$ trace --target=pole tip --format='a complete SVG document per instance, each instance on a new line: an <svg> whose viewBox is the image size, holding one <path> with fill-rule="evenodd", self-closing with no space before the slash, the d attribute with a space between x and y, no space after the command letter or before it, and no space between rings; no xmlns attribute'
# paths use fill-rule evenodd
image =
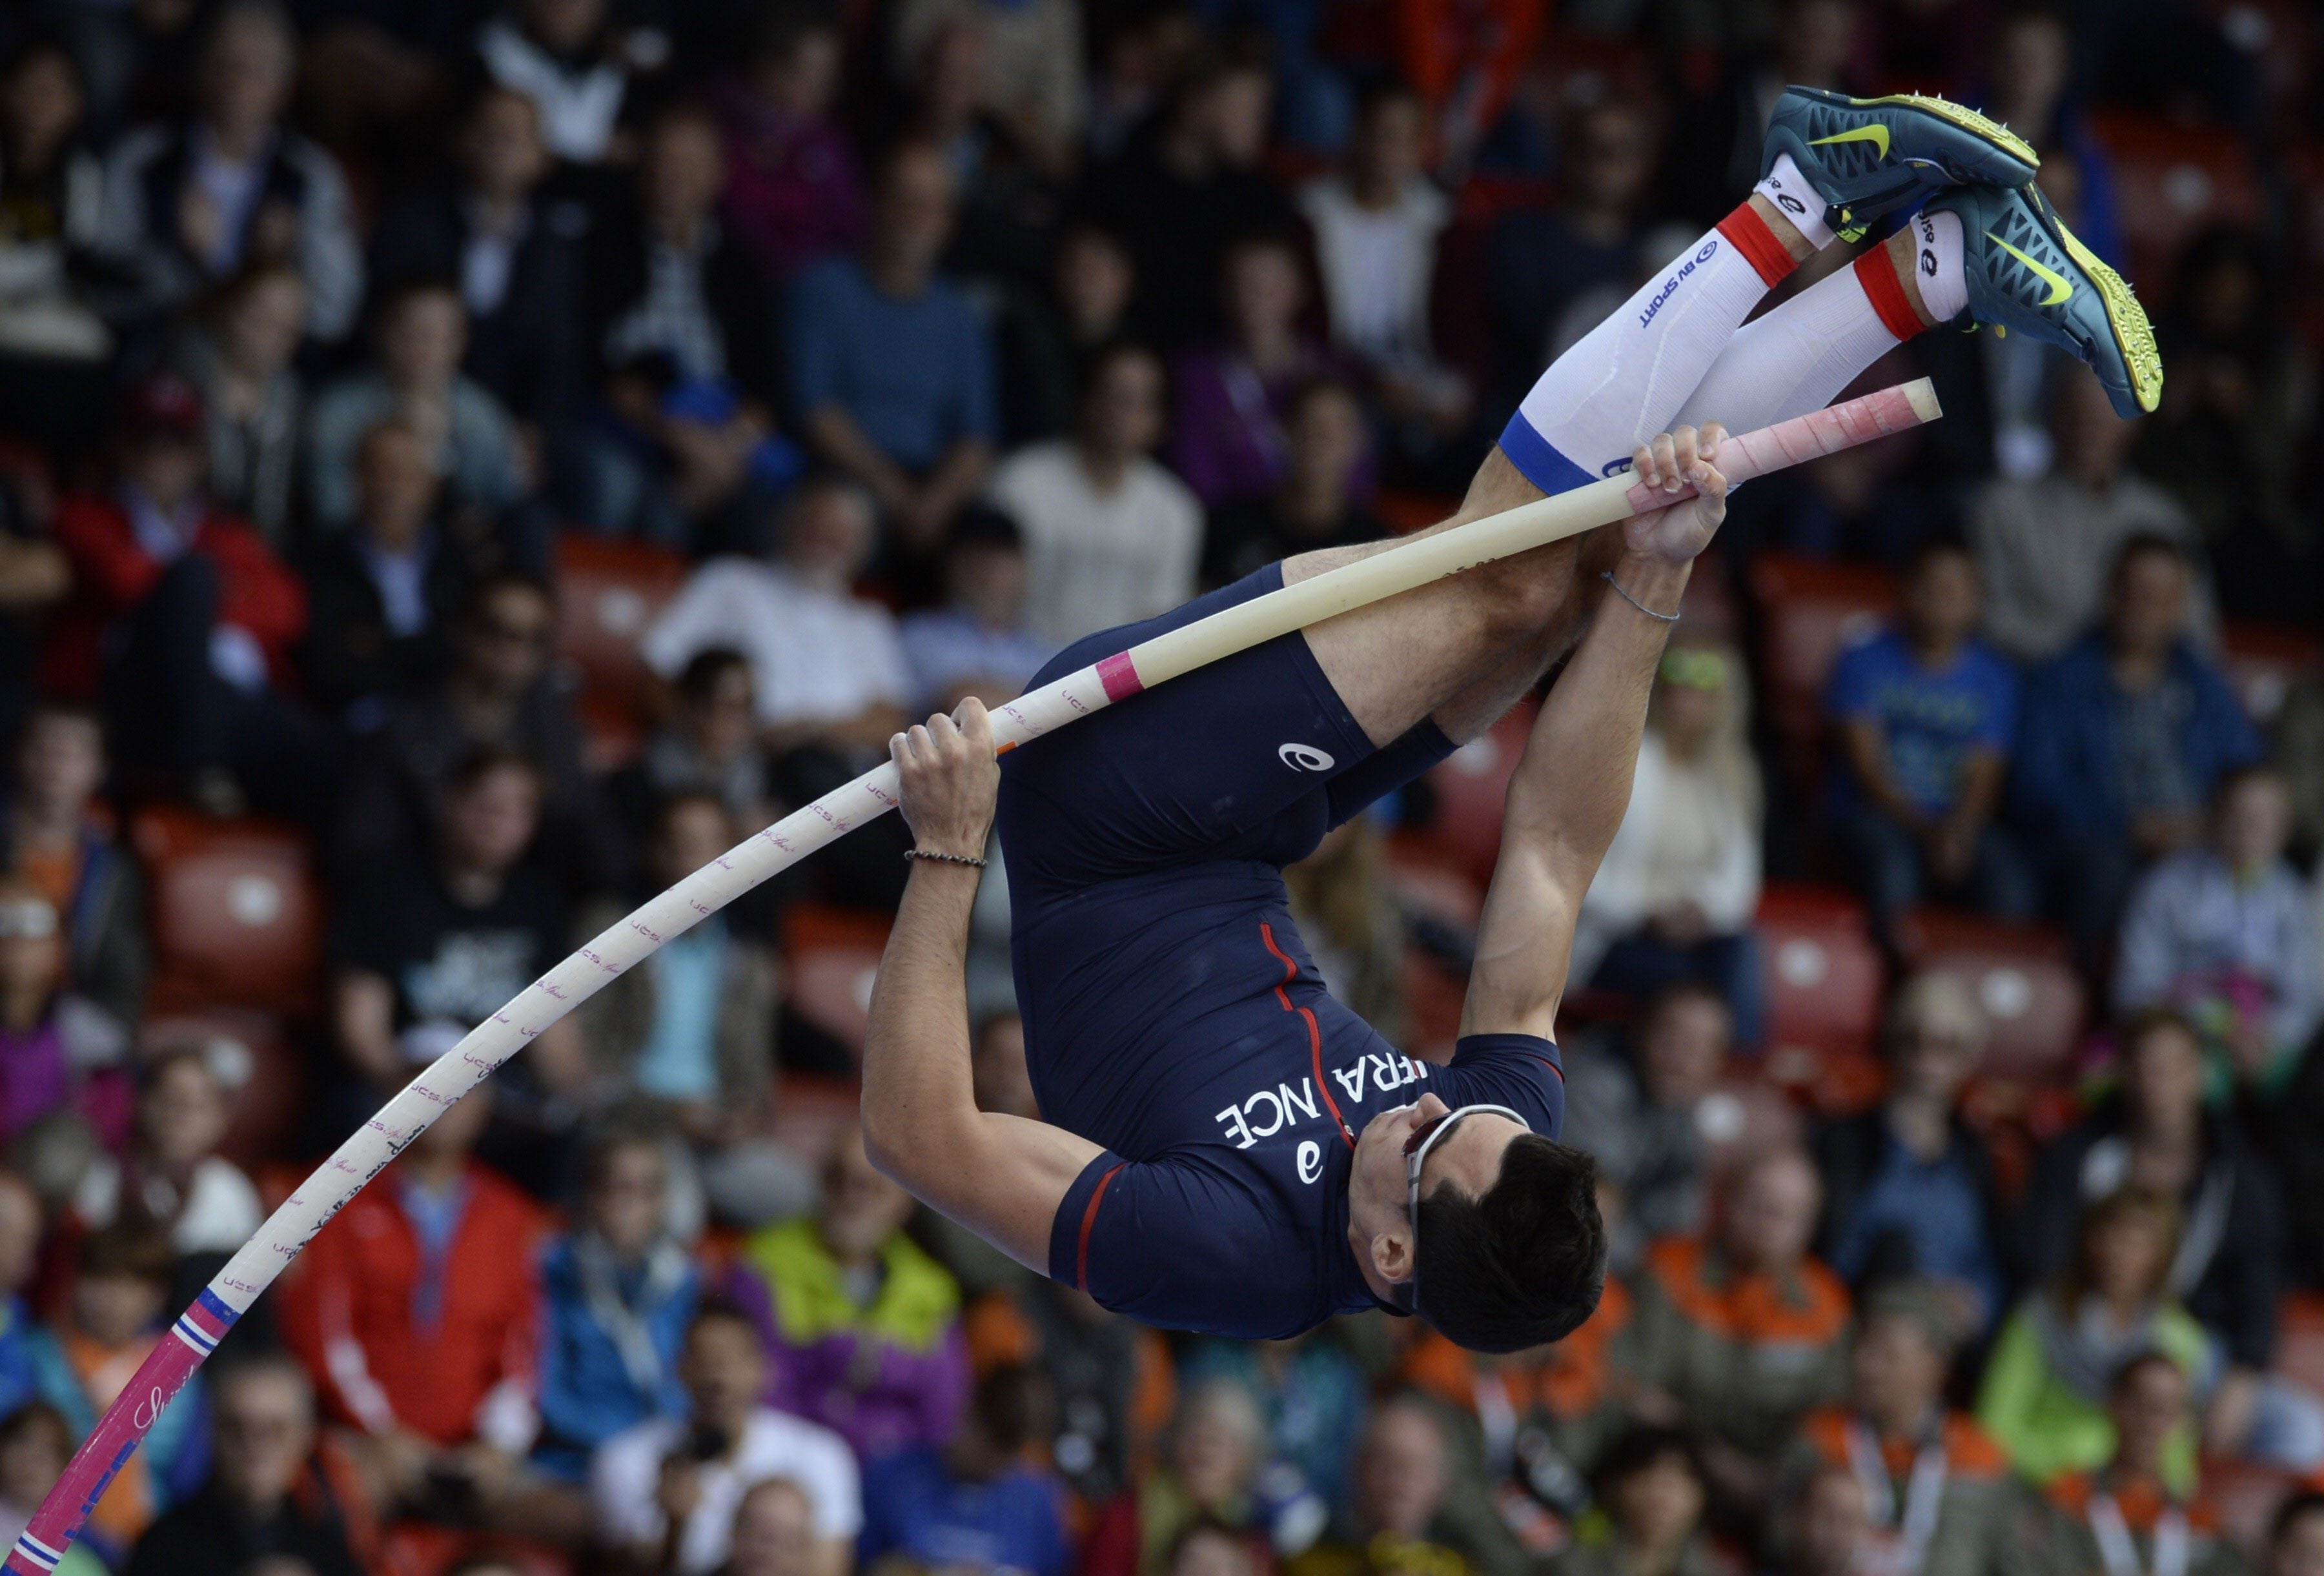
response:
<svg viewBox="0 0 2324 1576"><path fill-rule="evenodd" d="M1940 419L1943 413L1931 380L1923 376L1902 386L1902 392L1919 420L1923 423Z"/></svg>

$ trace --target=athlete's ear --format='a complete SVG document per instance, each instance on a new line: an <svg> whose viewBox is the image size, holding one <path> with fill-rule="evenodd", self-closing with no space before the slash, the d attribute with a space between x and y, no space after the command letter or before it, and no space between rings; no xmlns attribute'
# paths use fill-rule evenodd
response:
<svg viewBox="0 0 2324 1576"><path fill-rule="evenodd" d="M1370 1253L1373 1267L1383 1279L1392 1284L1400 1285L1411 1279L1416 1268L1412 1244L1406 1227L1400 1226L1374 1235L1370 1242Z"/></svg>

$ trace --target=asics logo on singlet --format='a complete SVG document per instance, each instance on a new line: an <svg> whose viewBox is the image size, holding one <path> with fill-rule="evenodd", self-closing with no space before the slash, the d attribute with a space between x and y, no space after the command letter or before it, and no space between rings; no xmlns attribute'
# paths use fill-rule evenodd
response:
<svg viewBox="0 0 2324 1576"><path fill-rule="evenodd" d="M1278 757L1295 771L1320 772L1331 770L1336 762L1333 756L1311 745L1296 742L1286 742L1278 747Z"/></svg>
<svg viewBox="0 0 2324 1576"><path fill-rule="evenodd" d="M1693 272L1698 266L1709 261L1718 252L1719 241L1713 239L1706 242L1695 254L1683 263L1642 310L1638 319L1640 327L1647 327L1662 308L1675 292L1683 281Z"/></svg>

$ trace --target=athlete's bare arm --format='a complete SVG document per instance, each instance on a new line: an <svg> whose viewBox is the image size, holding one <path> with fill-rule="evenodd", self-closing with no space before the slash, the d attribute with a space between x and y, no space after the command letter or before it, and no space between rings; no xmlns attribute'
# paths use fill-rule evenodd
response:
<svg viewBox="0 0 2324 1576"><path fill-rule="evenodd" d="M1055 1126L978 1111L973 1098L964 971L971 913L981 871L969 865L924 859L916 862L874 984L863 1062L862 1111L866 1147L873 1164L925 1203L961 1223L1026 1267L1047 1274L1052 1221L1071 1184L1100 1152L1097 1146ZM994 815L999 773L989 721L980 702L964 701L959 725L941 715L895 737L890 745L901 778L901 807L920 851L981 860Z"/></svg>
<svg viewBox="0 0 2324 1576"><path fill-rule="evenodd" d="M1461 1030L1463 1035L1508 1032L1551 1037L1567 974L1579 906L1627 810L1652 679L1671 626L1618 594L1602 596L1578 649L1540 713L1508 791L1501 849L1484 908ZM1697 557L1723 518L1726 481L1712 463L1721 433L1715 424L1702 429L1682 428L1638 448L1634 460L1638 479L1673 490L1692 481L1702 496L1622 523L1623 552L1612 569L1617 588L1646 609L1675 613Z"/></svg>

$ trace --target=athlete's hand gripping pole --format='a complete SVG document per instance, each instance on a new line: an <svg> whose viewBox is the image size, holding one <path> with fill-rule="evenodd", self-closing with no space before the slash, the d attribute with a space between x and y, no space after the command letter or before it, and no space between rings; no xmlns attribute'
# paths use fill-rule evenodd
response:
<svg viewBox="0 0 2324 1576"><path fill-rule="evenodd" d="M413 1080L289 1196L172 1326L76 1453L0 1569L5 1576L47 1576L120 1467L216 1344L315 1234L426 1127L540 1032L667 941L843 834L896 807L896 768L886 763L758 834L624 917L540 978ZM1351 610L1469 568L1665 506L1691 494L1652 491L1623 474L1397 547L1204 618L1067 676L993 711L994 736L1003 751L1188 670ZM1720 466L1733 484L1931 421L1941 413L1923 379L1722 441Z"/></svg>

